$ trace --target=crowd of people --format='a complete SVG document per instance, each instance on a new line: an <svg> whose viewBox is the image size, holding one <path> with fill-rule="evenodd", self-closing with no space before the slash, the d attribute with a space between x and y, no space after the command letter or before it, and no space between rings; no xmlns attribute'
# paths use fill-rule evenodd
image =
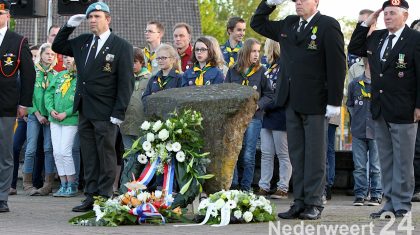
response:
<svg viewBox="0 0 420 235"><path fill-rule="evenodd" d="M161 42L166 28L158 21L148 21L144 33L147 44L144 48L135 47L110 31L111 9L103 2L91 3L85 14L73 15L63 27L55 25L50 27L46 44L29 46L27 39L7 29L11 6L8 1L0 0L0 49L3 55L0 68L0 212L8 212L8 195L16 195L20 153L24 148L23 192L31 196L73 197L83 188L86 199L72 210L77 213L93 209L94 196L111 197L119 194L120 175L125 165L121 155L139 138L139 127L146 119L144 107L151 94L172 88L229 83L252 87L259 95L256 111L244 134L242 146L230 188L251 191L254 174L257 143L261 139L261 175L256 194L277 199L288 198L289 184L292 177L294 203L289 210L278 214L281 219L320 219L325 202L330 199L335 176L335 135L342 103L346 105L350 114L354 169L354 205L384 206L381 210L370 215L377 219L385 212L391 212L401 218L411 211L411 200L420 202L420 140L416 123L420 118L420 45L420 21L414 21L410 28L405 25L409 7L406 1L386 1L379 11L361 10L359 20L348 47L347 64L344 49L344 39L338 21L317 11L319 0L294 0L297 14L278 21L269 20L269 16L283 0L263 0L250 20L251 28L268 39L263 43L254 38L245 39L246 21L239 17L231 17L226 24L228 39L222 46L213 36L202 36L192 41L192 26L182 22L173 25L173 44ZM74 30L87 19L91 32L70 38ZM376 30L376 20L383 10L386 29ZM279 171L278 185L270 185L274 170ZM61 183L58 189L52 187L57 174ZM278 157L279 169L274 168L274 156ZM343 90L347 99L343 102Z"/></svg>

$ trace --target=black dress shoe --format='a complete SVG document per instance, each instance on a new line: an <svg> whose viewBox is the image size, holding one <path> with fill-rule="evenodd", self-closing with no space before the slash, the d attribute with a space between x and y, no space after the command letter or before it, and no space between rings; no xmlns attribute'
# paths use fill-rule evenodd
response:
<svg viewBox="0 0 420 235"><path fill-rule="evenodd" d="M381 209L380 211L372 213L370 215L371 218L374 219L380 218L383 213L393 213L391 214L395 213L393 211L389 211ZM385 219L390 219L391 217L391 215L385 215Z"/></svg>
<svg viewBox="0 0 420 235"><path fill-rule="evenodd" d="M93 209L94 200L93 197L88 196L82 203L81 205L77 206L72 209L73 212L85 212L89 211Z"/></svg>
<svg viewBox="0 0 420 235"><path fill-rule="evenodd" d="M278 217L282 219L296 219L298 218L300 213L304 211L304 209L303 207L299 207L295 205L293 205L287 212L279 213L278 212Z"/></svg>
<svg viewBox="0 0 420 235"><path fill-rule="evenodd" d="M408 212L407 210L401 209L396 211L395 210L395 214L394 212L396 218L403 218Z"/></svg>
<svg viewBox="0 0 420 235"><path fill-rule="evenodd" d="M0 201L0 213L4 212L8 212L10 211L8 206L7 201Z"/></svg>
<svg viewBox="0 0 420 235"><path fill-rule="evenodd" d="M313 206L307 206L303 212L299 214L299 219L306 220L316 220L321 218L321 213L322 209L317 208L319 207Z"/></svg>

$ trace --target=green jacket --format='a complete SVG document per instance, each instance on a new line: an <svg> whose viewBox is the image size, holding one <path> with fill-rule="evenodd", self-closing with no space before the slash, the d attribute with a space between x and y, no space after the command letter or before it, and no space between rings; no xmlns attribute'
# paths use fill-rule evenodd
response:
<svg viewBox="0 0 420 235"><path fill-rule="evenodd" d="M49 121L62 125L74 126L78 124L78 112L73 113L73 109L74 97L76 88L77 78L70 73L70 72L66 70L57 74L53 79L50 85L45 93L45 106L48 112L49 116ZM66 112L66 118L61 121L55 120L51 115L51 111L56 110L59 114L60 113ZM68 90L64 93L63 89L67 83L68 85Z"/></svg>
<svg viewBox="0 0 420 235"><path fill-rule="evenodd" d="M44 96L46 90L53 79L53 77L58 73L54 70L50 70L52 71L47 72L47 76L45 81L44 78L44 72L40 70L38 66L40 66L38 63L36 66L35 64L36 77L32 101L32 107L28 109L28 114L33 114L37 111L42 115L48 117L49 113L45 107Z"/></svg>
<svg viewBox="0 0 420 235"><path fill-rule="evenodd" d="M120 130L121 134L126 135L139 136L140 126L145 119L145 116L143 106L141 99L142 94L146 88L151 75L147 68L143 67L139 74L134 75L135 83L133 92L128 106L125 114L125 118L124 122L120 126Z"/></svg>

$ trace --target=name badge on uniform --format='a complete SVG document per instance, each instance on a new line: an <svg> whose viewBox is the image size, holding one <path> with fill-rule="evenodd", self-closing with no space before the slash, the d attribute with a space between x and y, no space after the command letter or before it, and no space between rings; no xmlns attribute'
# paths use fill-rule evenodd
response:
<svg viewBox="0 0 420 235"><path fill-rule="evenodd" d="M105 64L103 67L103 71L106 72L111 72L112 70L111 62L112 63L114 61L115 55L111 54L107 54L105 58L106 63Z"/></svg>

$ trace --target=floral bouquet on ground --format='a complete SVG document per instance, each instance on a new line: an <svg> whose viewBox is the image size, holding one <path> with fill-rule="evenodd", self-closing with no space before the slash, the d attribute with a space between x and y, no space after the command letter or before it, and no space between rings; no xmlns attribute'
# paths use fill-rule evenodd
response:
<svg viewBox="0 0 420 235"><path fill-rule="evenodd" d="M230 223L239 223L262 222L275 221L276 219L274 203L273 204L263 196L256 196L255 194L247 192L235 190L225 191L223 190L209 196L210 197L201 201L198 208L199 213L197 219L202 220L201 224L213 224L217 226L224 226Z"/></svg>
<svg viewBox="0 0 420 235"><path fill-rule="evenodd" d="M163 175L163 189L167 194L172 194L173 185L177 183L179 187L179 192L174 197L173 207L181 206L183 208L193 201L198 194L202 191L202 182L214 176L210 174L206 174L206 166L210 161L207 157L209 153L202 153L204 142L200 132L202 128L201 124L203 119L200 112L189 110L185 110L179 114L176 111L170 114L167 120L158 120L154 122L144 121L140 128L140 138L134 142L131 149L124 154L124 157L136 157L139 163L146 165L137 181L144 185L148 185L155 175Z"/></svg>
<svg viewBox="0 0 420 235"><path fill-rule="evenodd" d="M157 190L151 193L146 191L146 187L137 181L135 181L124 184L129 190L129 192L112 199L107 200L101 197L97 197L94 204L93 210L83 215L72 218L69 222L76 225L93 226L107 226L130 225L146 223L159 224L164 224L167 222L183 222L188 221L183 215L183 210L179 208L171 209L169 205L174 201L173 197L165 192Z"/></svg>

